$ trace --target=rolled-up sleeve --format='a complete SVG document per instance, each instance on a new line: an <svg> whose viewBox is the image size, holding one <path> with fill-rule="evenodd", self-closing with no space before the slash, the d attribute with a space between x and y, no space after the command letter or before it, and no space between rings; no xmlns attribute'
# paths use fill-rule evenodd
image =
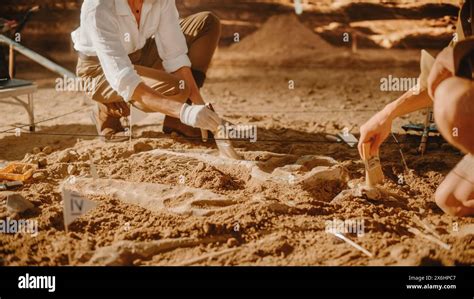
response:
<svg viewBox="0 0 474 299"><path fill-rule="evenodd" d="M90 11L87 18L87 23L88 29L91 35L92 43L102 67L106 78L111 87L126 101L131 100L133 94L138 85L143 81L136 71L122 44L121 39L124 38L117 30L118 26L117 21L110 10L100 7Z"/></svg>
<svg viewBox="0 0 474 299"><path fill-rule="evenodd" d="M181 30L179 22L179 14L174 0L165 0L162 5L160 17L160 22L155 37L158 51L160 56L163 61L163 68L169 73L174 72L183 67L191 67L191 62L187 54L188 50L184 35Z"/></svg>

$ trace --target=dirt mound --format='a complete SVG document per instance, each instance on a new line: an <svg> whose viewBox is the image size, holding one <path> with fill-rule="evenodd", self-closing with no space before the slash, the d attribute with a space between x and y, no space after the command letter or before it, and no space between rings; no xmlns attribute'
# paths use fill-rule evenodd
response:
<svg viewBox="0 0 474 299"><path fill-rule="evenodd" d="M353 53L347 48L334 46L328 43L320 36L307 27L293 14L285 14L272 16L258 31L244 38L239 42L227 49L221 49L214 62L215 65L243 66L300 67L320 67L343 68L351 67L368 68L387 66L387 67L402 66L418 67L419 55L416 51L414 55L397 52L386 52L366 50Z"/></svg>
<svg viewBox="0 0 474 299"><path fill-rule="evenodd" d="M246 37L231 47L232 52L242 55L249 58L258 58L260 62L265 62L274 63L279 65L300 60L304 57L317 56L321 54L329 53L340 50L332 46L325 41L300 22L294 14L280 15L273 16L256 32Z"/></svg>

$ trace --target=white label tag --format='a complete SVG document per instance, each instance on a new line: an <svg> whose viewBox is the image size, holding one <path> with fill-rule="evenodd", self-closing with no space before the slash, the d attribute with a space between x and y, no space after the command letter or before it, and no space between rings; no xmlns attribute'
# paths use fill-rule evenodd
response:
<svg viewBox="0 0 474 299"><path fill-rule="evenodd" d="M64 221L66 226L68 226L76 219L81 216L85 214L96 207L98 204L85 198L79 193L75 191L69 190L63 188L62 192L63 194L63 201Z"/></svg>

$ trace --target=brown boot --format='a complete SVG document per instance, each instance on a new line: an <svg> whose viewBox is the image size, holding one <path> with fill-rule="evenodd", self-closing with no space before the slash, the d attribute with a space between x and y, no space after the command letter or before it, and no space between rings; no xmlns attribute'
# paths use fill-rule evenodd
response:
<svg viewBox="0 0 474 299"><path fill-rule="evenodd" d="M126 141L130 138L126 132L120 121L121 117L127 117L130 113L127 103L120 103L106 104L98 103L91 113L91 118L96 127L98 134L102 136L100 140L107 142L121 142Z"/></svg>

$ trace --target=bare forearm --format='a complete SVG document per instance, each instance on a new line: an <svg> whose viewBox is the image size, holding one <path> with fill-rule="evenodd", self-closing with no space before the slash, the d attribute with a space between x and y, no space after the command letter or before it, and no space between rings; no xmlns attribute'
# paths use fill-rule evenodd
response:
<svg viewBox="0 0 474 299"><path fill-rule="evenodd" d="M176 100L166 98L156 91L145 84L141 83L136 89L133 96L134 103L137 107L146 112L158 112L177 118L179 118L180 111L183 105L184 104Z"/></svg>
<svg viewBox="0 0 474 299"><path fill-rule="evenodd" d="M384 108L382 112L386 114L388 118L393 119L425 108L432 107L433 103L426 90L417 94L411 90L407 92L395 101L389 104Z"/></svg>
<svg viewBox="0 0 474 299"><path fill-rule="evenodd" d="M195 104L201 105L205 104L205 102L202 97L199 91L199 89L193 76L191 69L188 67L183 67L181 68L172 74L174 75L181 79L185 81L186 85L189 87L190 91L190 100Z"/></svg>

